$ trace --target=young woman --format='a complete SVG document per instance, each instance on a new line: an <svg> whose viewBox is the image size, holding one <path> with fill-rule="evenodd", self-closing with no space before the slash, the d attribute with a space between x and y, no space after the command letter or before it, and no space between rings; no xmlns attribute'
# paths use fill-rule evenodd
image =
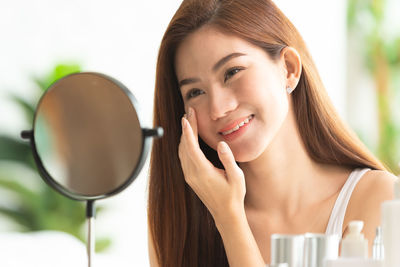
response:
<svg viewBox="0 0 400 267"><path fill-rule="evenodd" d="M149 250L151 266L263 266L270 261L270 236L274 233L293 234L311 232L343 235L350 220L364 220L364 233L371 247L376 227L380 224L380 205L382 201L393 198L392 189L394 178L345 125L339 118L327 95L311 57L297 30L270 0L189 0L182 3L167 29L160 47L157 68L155 94L154 124L164 127L165 135L154 143L151 160L148 215L149 225Z"/></svg>

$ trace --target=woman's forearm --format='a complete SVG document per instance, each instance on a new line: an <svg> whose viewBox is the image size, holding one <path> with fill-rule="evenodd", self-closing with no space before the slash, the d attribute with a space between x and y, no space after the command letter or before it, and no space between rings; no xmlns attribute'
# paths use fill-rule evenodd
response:
<svg viewBox="0 0 400 267"><path fill-rule="evenodd" d="M260 252L247 220L245 213L243 212L241 215L234 216L222 223L216 221L216 225L219 231L223 241L226 253L230 267L241 267L245 266L250 267L265 267L265 263Z"/></svg>

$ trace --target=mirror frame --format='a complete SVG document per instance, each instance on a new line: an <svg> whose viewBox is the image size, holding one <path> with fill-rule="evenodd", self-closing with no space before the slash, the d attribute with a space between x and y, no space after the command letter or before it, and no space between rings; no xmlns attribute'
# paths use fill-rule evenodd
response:
<svg viewBox="0 0 400 267"><path fill-rule="evenodd" d="M103 199L114 195L126 189L136 178L140 172L146 161L150 146L151 137L161 137L163 134L163 129L160 127L154 129L142 128L144 122L140 110L137 100L129 90L122 83L107 75L96 72L79 72L67 75L51 84L41 97L36 107L33 122L33 130L25 131L21 133L22 138L26 139L30 139L30 143L32 147L33 156L40 174L45 182L51 187L63 195L73 199L82 201ZM118 86L125 94L129 99L136 112L140 128L142 129L142 145L139 157L139 160L135 166L132 167L133 171L124 183L110 192L103 194L94 196L78 194L70 191L53 179L44 166L36 148L34 132L38 108L41 102L51 88L56 84L68 77L80 74L93 74L109 80Z"/></svg>

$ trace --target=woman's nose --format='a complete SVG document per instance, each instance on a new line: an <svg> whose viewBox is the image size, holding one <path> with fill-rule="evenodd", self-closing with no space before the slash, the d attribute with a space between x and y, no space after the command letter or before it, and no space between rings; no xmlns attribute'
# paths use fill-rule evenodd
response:
<svg viewBox="0 0 400 267"><path fill-rule="evenodd" d="M230 112L236 109L238 102L236 96L226 88L218 88L220 89L213 90L213 91L210 95L210 115L212 120L216 120L227 115Z"/></svg>

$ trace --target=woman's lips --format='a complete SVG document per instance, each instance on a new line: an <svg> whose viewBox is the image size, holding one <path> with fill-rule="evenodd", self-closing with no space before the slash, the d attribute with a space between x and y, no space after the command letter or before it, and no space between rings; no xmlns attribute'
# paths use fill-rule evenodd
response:
<svg viewBox="0 0 400 267"><path fill-rule="evenodd" d="M254 116L255 115L251 115L251 118L250 118L248 123L243 124L243 126L241 126L236 130L232 132L226 134L220 133L220 134L226 142L227 141L232 141L236 139L245 133L246 131L252 123Z"/></svg>
<svg viewBox="0 0 400 267"><path fill-rule="evenodd" d="M237 128L237 126L243 126L243 123L247 123L254 117L253 113L252 115L246 116L238 119L228 125L222 129L218 131L218 133L222 134L232 130L233 129Z"/></svg>

